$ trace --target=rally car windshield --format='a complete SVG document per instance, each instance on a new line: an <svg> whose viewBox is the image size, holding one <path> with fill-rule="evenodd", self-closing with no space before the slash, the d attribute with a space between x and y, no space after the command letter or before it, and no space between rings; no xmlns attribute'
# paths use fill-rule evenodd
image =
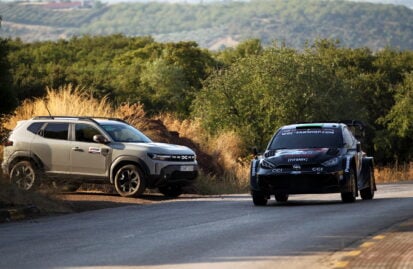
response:
<svg viewBox="0 0 413 269"><path fill-rule="evenodd" d="M280 130L273 139L269 147L270 150L281 149L292 149L315 148L337 148L343 146L343 138L340 129L336 128L319 128L297 129L293 128L289 129Z"/></svg>

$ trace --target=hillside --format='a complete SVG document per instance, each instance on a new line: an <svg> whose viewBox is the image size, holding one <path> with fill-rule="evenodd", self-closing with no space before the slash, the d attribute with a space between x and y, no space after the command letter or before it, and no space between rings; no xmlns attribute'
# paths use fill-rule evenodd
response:
<svg viewBox="0 0 413 269"><path fill-rule="evenodd" d="M125 3L110 5L98 5L87 8L65 9L51 9L40 4L32 5L17 3L0 3L0 14L3 19L1 33L1 37L20 37L24 42L52 40L86 34L95 35L107 35L117 33L122 33L128 36L153 36L158 42L187 40L196 41L201 47L218 49L227 46L232 46L245 39L258 38L266 45L276 41L292 47L300 48L318 38L338 38L345 47L366 47L377 50L388 46L401 49L413 49L413 10L403 6L343 1L297 0L253 0L249 2L223 2L207 4L177 4L152 2L148 3Z"/></svg>

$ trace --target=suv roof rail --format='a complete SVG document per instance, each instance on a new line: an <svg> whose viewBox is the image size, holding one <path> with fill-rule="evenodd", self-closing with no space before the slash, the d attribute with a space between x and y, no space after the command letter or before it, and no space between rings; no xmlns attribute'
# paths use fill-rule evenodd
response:
<svg viewBox="0 0 413 269"><path fill-rule="evenodd" d="M33 118L34 120L43 119L63 119L84 120L88 120L97 123L95 119L103 119L117 121L126 123L126 121L122 119L118 118L110 117L104 117L86 116L37 116Z"/></svg>

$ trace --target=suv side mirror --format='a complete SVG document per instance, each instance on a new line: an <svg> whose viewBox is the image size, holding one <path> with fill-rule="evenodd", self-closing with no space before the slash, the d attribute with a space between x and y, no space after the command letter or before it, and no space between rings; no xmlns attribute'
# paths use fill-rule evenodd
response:
<svg viewBox="0 0 413 269"><path fill-rule="evenodd" d="M98 134L93 136L93 141L101 144L107 144L109 141L102 135Z"/></svg>

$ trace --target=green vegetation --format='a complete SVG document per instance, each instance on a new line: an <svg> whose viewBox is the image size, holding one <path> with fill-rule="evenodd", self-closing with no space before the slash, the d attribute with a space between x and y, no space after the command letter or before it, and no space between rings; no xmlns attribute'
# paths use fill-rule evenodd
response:
<svg viewBox="0 0 413 269"><path fill-rule="evenodd" d="M3 36L20 37L24 40L54 40L66 36L123 34L127 36L155 36L157 41L176 42L183 40L191 40L197 42L201 47L208 48L228 37L238 41L254 38L260 39L263 45L271 45L274 41L281 42L292 48L304 48L306 43L311 43L318 39L339 39L344 46L353 48L366 47L377 50L387 46L400 49L413 49L413 10L401 6L343 1L301 0L254 0L247 2L224 2L208 4L148 3L124 3L106 6L100 5L88 9L60 10L47 9L40 6L17 3L0 3L0 13L7 24L3 25ZM46 26L51 28L29 28L30 25Z"/></svg>
<svg viewBox="0 0 413 269"><path fill-rule="evenodd" d="M74 38L69 41L45 42L28 44L17 41L10 41L6 42L10 52L6 55L11 67L10 73L14 74L10 85L19 100L34 97L44 96L46 86L56 89L65 84L81 85L86 88L97 97L110 96L115 103L128 102L143 102L147 111L151 114L158 112L173 112L185 116L189 116L189 107L194 96L202 87L201 83L207 76L216 64L212 57L208 52L201 49L193 42L168 43L156 43L149 37L126 38L123 34L103 37L95 37L85 36L81 38Z"/></svg>
<svg viewBox="0 0 413 269"><path fill-rule="evenodd" d="M350 119L360 119L368 125L364 150L375 157L378 163L412 162L413 142L413 114L412 110L413 70L413 52L388 48L376 53L366 48L351 49L329 40L320 40L302 50L279 46L263 48L257 39L248 40L233 49L227 49L215 54L200 48L193 42L159 43L148 37L126 37L122 35L96 37L86 36L65 41L26 43L16 40L3 39L0 43L3 55L1 65L2 93L5 97L1 99L3 113L13 111L17 104L28 98L45 97L47 89L59 89L68 85L81 89L97 98L106 97L113 107L117 108L124 103L139 103L143 105L147 116L152 117L167 113L181 120L194 120L201 127L187 137L204 146L219 138L221 134L232 133L240 139L230 138L239 145L230 150L234 153L227 158L235 162L248 155L250 147L255 146L263 149L275 129L282 125L296 122ZM194 133L204 133L212 137L204 136L194 137ZM214 156L214 148L207 150ZM186 132L182 127L178 132ZM224 166L232 169L231 164Z"/></svg>

